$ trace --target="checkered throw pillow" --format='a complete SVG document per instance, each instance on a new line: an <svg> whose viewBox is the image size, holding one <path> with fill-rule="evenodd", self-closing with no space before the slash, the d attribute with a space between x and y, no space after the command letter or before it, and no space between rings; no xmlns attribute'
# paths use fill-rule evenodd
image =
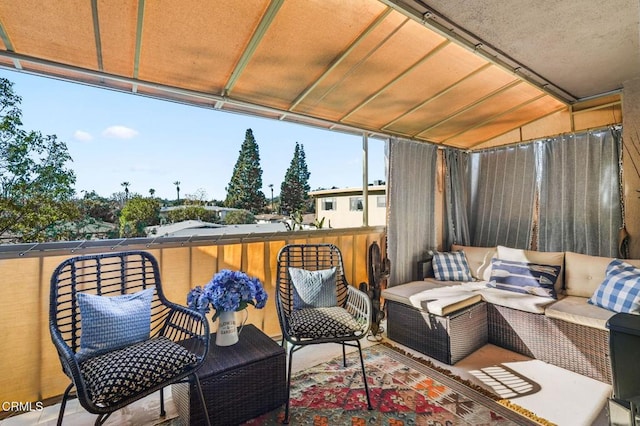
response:
<svg viewBox="0 0 640 426"><path fill-rule="evenodd" d="M588 301L589 303L615 312L640 314L640 269L618 259L614 259L607 267L606 275L603 282Z"/></svg>
<svg viewBox="0 0 640 426"><path fill-rule="evenodd" d="M442 281L473 281L470 269L465 255L463 251L458 251L456 252L439 252L435 253L432 260L435 279Z"/></svg>

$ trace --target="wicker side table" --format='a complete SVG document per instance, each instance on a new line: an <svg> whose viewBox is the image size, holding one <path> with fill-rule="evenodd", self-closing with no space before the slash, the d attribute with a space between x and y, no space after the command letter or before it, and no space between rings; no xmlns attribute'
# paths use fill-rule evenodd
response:
<svg viewBox="0 0 640 426"><path fill-rule="evenodd" d="M277 408L286 402L286 357L284 349L274 341L252 325L246 325L240 333L239 342L231 346L221 347L215 345L215 332L211 336L211 344L205 363L197 372L202 388L210 419L212 425L232 425L241 423ZM196 425L203 424L204 420L200 403L192 383L179 383L172 385L173 400L184 424Z"/></svg>

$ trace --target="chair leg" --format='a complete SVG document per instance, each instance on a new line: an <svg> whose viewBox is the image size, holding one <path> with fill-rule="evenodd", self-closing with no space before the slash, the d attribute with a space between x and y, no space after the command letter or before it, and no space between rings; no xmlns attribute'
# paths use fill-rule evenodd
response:
<svg viewBox="0 0 640 426"><path fill-rule="evenodd" d="M58 418L57 422L57 426L61 426L68 397L70 392L73 387L73 382L69 384L69 385L66 389L63 395L63 399L62 399Z"/></svg>
<svg viewBox="0 0 640 426"><path fill-rule="evenodd" d="M289 352L288 361L287 384L287 393L285 411L283 422L283 424L289 424L290 395L291 386L292 364L292 359L294 351L295 345L291 345Z"/></svg>
<svg viewBox="0 0 640 426"><path fill-rule="evenodd" d="M343 342L342 344L342 348L343 360L343 367L345 368L347 367L346 356L346 346Z"/></svg>
<svg viewBox="0 0 640 426"><path fill-rule="evenodd" d="M204 414L205 422L207 426L211 426L209 415L202 389L201 384L198 377L196 373L194 373L193 376L200 401L201 404L203 409Z"/></svg>
<svg viewBox="0 0 640 426"><path fill-rule="evenodd" d="M112 413L109 413L105 414L100 414L96 420L94 424L96 426L101 426L108 418Z"/></svg>
<svg viewBox="0 0 640 426"><path fill-rule="evenodd" d="M368 385L367 379L362 351L361 345L359 340L356 340L356 341L358 348L360 359L363 377L363 380L366 394L367 398L368 410L373 410L372 404L371 403Z"/></svg>
<svg viewBox="0 0 640 426"><path fill-rule="evenodd" d="M160 416L165 418L166 414L164 403L164 388L161 388L160 391Z"/></svg>

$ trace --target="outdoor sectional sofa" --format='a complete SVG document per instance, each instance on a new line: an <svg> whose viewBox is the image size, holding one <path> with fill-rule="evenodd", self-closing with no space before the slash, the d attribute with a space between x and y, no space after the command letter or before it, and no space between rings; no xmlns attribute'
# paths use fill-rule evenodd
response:
<svg viewBox="0 0 640 426"><path fill-rule="evenodd" d="M593 305L587 302L605 278L607 267L613 259L568 252L540 252L514 249L502 246L488 248L453 246L452 251L464 251L473 280L464 282L438 281L433 277L387 288L382 292L387 310L387 333L389 338L449 364L453 364L485 344L490 343L561 367L606 383L612 383L607 322L616 312ZM560 267L559 278L554 285L558 299L492 288L490 283L492 259L526 262ZM630 264L640 268L640 260L624 260Z"/></svg>

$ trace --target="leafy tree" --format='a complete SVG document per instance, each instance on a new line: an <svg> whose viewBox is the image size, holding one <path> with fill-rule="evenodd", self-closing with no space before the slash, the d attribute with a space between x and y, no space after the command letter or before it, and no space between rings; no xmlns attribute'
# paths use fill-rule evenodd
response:
<svg viewBox="0 0 640 426"><path fill-rule="evenodd" d="M78 201L80 211L83 217L88 218L92 218L103 221L112 223L116 223L117 219L117 214L119 209L116 201L107 199L98 195L94 190L90 192L86 192L83 198Z"/></svg>
<svg viewBox="0 0 640 426"><path fill-rule="evenodd" d="M170 211L167 216L169 221L173 223L188 220L198 220L215 223L219 222L218 216L217 212L205 209L205 207L196 205L190 205Z"/></svg>
<svg viewBox="0 0 640 426"><path fill-rule="evenodd" d="M124 182L122 182L121 185L122 186L124 187L125 197L125 201L128 200L129 196L129 189L130 183L126 181Z"/></svg>
<svg viewBox="0 0 640 426"><path fill-rule="evenodd" d="M236 211L232 211L227 213L224 220L225 224L229 225L234 224L255 224L256 220L253 214L246 210L238 210Z"/></svg>
<svg viewBox="0 0 640 426"><path fill-rule="evenodd" d="M74 172L65 166L72 160L65 143L58 140L55 135L43 135L39 132L22 130L22 112L19 107L22 99L13 91L13 83L6 79L0 77L0 234L10 241L21 242L44 241L55 237L47 236L46 229L57 222L73 220L79 217L77 206L73 201L75 177Z"/></svg>
<svg viewBox="0 0 640 426"><path fill-rule="evenodd" d="M247 129L244 142L242 143L238 159L234 167L232 178L227 188L227 197L224 204L229 207L248 210L255 214L263 210L266 203L266 198L262 190L262 171L260 163L259 149L251 129Z"/></svg>
<svg viewBox="0 0 640 426"><path fill-rule="evenodd" d="M146 236L145 227L159 224L159 219L160 205L158 201L159 200L137 196L130 199L125 205L120 214L120 237L142 237Z"/></svg>
<svg viewBox="0 0 640 426"><path fill-rule="evenodd" d="M284 180L281 186L280 198L281 208L284 214L293 214L297 212L305 212L308 210L310 185L309 187L308 181L310 176L307 167L303 144L296 143L294 154L289 167L286 172Z"/></svg>
<svg viewBox="0 0 640 426"><path fill-rule="evenodd" d="M177 195L177 201L179 204L180 198L180 186L181 182L180 181L176 181L173 183L176 187Z"/></svg>
<svg viewBox="0 0 640 426"><path fill-rule="evenodd" d="M150 188L149 191L150 197L153 198L154 198L156 190L152 188Z"/></svg>
<svg viewBox="0 0 640 426"><path fill-rule="evenodd" d="M185 194L184 199L185 197L184 204L187 205L206 205L207 203L206 198L207 200L207 193L203 188L199 188L192 194Z"/></svg>

